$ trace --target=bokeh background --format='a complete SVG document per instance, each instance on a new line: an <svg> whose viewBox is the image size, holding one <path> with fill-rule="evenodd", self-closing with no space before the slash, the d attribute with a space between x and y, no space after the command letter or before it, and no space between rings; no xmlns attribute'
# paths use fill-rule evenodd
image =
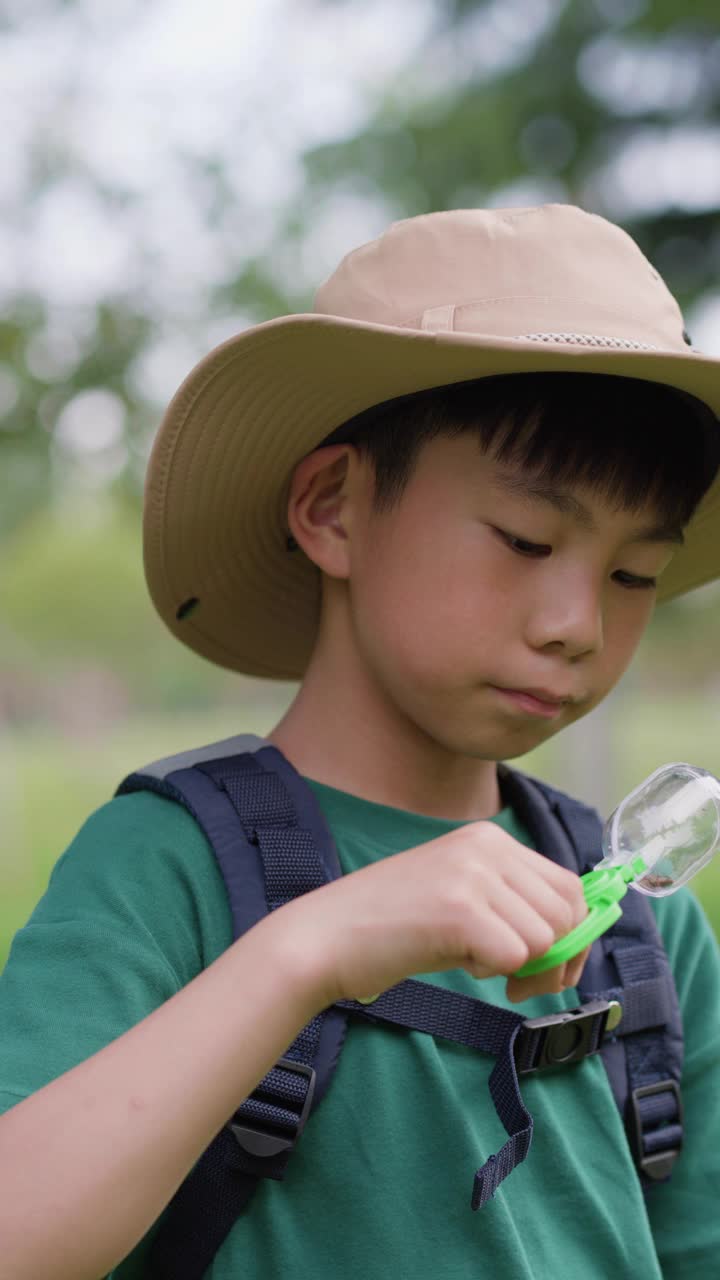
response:
<svg viewBox="0 0 720 1280"><path fill-rule="evenodd" d="M202 0L0 0L0 960L47 884L49 870L90 811L107 800L126 772L157 756L239 732L268 730L292 696L293 686L247 680L215 669L171 639L151 609L142 577L140 523L142 482L149 446L164 406L196 358L238 329L288 311L310 309L314 289L346 252L397 218L443 208L569 201L618 221L637 239L680 300L695 345L720 357L720 11L711 0ZM685 759L720 773L718 645L720 594L712 585L659 610L629 674L602 708L522 764L608 810L659 763ZM693 884L720 932L720 868L708 867Z"/></svg>

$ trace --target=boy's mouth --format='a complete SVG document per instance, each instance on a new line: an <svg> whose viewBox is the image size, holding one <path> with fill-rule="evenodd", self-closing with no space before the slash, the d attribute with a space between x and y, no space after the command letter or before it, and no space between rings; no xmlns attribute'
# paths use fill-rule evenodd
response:
<svg viewBox="0 0 720 1280"><path fill-rule="evenodd" d="M568 697L562 697L545 690L522 690L508 689L492 685L488 686L502 696L503 700L510 702L516 707L527 714L548 718L556 718L572 700Z"/></svg>

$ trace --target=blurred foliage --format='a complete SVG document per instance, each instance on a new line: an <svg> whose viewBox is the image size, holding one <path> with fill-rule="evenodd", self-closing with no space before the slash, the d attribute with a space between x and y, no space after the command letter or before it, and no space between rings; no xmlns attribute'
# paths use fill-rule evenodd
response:
<svg viewBox="0 0 720 1280"><path fill-rule="evenodd" d="M440 209L497 203L498 192L507 191L511 202L515 183L546 185L549 195L615 217L618 193L611 178L611 162L635 141L674 128L717 128L720 117L720 25L716 0L569 0L552 4L493 0L450 0L438 6L438 23L426 57L388 88L361 132L351 138L316 149L305 157L312 203L347 182L373 187L390 199L399 217ZM659 182L655 207L639 215L628 209L621 221L665 277L684 308L717 280L720 252L716 201L711 207L691 208L665 200ZM494 41L522 48L522 58L495 71L484 46ZM522 23L533 18L537 36L522 43ZM439 63L441 74L427 74Z"/></svg>
<svg viewBox="0 0 720 1280"><path fill-rule="evenodd" d="M661 271L685 310L717 288L720 239L713 183L684 191L673 186L672 151L655 171L630 179L624 166L636 143L700 144L718 135L720 111L720 28L715 0L435 0L430 31L398 73L366 95L364 116L350 132L303 155L303 190L288 199L262 252L228 253L226 274L197 295L204 331L235 307L248 324L311 305L310 263L326 211L365 202L394 218L457 206L561 200L573 201L622 222ZM152 247L137 243L140 270L115 291L79 305L25 290L4 298L0 326L0 517L3 668L53 675L99 657L132 689L135 702L225 698L224 677L167 641L140 587L139 506L147 450L162 407L151 399L138 370L159 332L187 336L189 322L152 288ZM131 197L82 165L70 147L65 150L41 126L31 149L32 198L75 178L93 188L103 217L112 223ZM233 197L223 156L192 153L179 157L189 176L188 190L221 251L228 243L224 214ZM659 672L670 668L675 634L688 623L683 604L662 610L651 636ZM30 16L76 11L59 0L38 0L28 8L17 0L0 7L0 39ZM361 0L313 0L312 22L339 8L360 14ZM99 496L109 511L100 528L71 527ZM718 612L717 595L709 592L694 609L698 635ZM699 640L686 669L698 672L713 659ZM399 27L388 27L388 39L400 39Z"/></svg>
<svg viewBox="0 0 720 1280"><path fill-rule="evenodd" d="M132 506L120 501L109 503L96 500L79 509L47 509L38 513L7 539L1 577L3 606L0 618L0 719L16 726L54 720L59 727L94 730L119 713L135 710L186 713L213 704L227 707L242 705L245 711L289 698L290 684L275 681L269 693L264 684L221 669L176 643L160 624L144 585L140 523Z"/></svg>
<svg viewBox="0 0 720 1280"><path fill-rule="evenodd" d="M210 310L238 304L257 321L310 303L301 273L286 272L287 284L279 283L275 257L299 256L321 205L342 192L381 200L395 218L470 203L481 206L507 191L511 204L518 184L614 216L617 181L611 163L637 139L661 135L674 128L717 129L720 112L720 30L716 0L438 0L426 47L369 103L366 120L354 135L310 151L304 159L307 182L299 202L293 200L279 224L277 238L260 257L249 257L206 299ZM135 285L119 295L98 298L94 308L83 308L80 326L61 316L40 295L6 298L0 328L0 374L18 381L0 429L0 535L45 502L51 489L68 479L51 448L51 432L64 408L79 392L102 387L117 395L124 409L128 452L120 473L120 486L137 498L148 440L157 418L157 406L142 403L132 372L159 319L156 300ZM628 211L621 220L665 276L685 308L717 279L720 251L716 208L691 200L674 204L659 187L654 207ZM221 161L209 155L200 175L197 157L186 157L195 175L192 185L211 219L230 199ZM64 181L74 160L38 136L32 157L36 194ZM109 220L122 203L124 193L96 180L96 193ZM19 21L22 5L5 5L5 25ZM357 7L361 0L325 0L326 6ZM58 357L58 328L73 335ZM61 0L45 2L40 11L62 10Z"/></svg>
<svg viewBox="0 0 720 1280"><path fill-rule="evenodd" d="M149 410L130 389L127 372L146 342L152 326L151 319L116 298L100 299L89 315L83 308L82 338L75 340L65 331L62 358L56 347L59 335L51 334L47 309L40 297L14 299L0 323L0 369L16 383L9 407L1 420L0 441L2 476L0 483L0 538L47 504L54 489L62 488L65 469L73 464L70 456L64 469L62 455L52 449L51 432L64 408L80 393L101 388L117 396L126 411L128 454L127 475L137 477L130 490L138 493L137 466L133 474L131 460L143 451L143 432L147 438L154 422ZM59 376L53 366L59 362L63 367Z"/></svg>

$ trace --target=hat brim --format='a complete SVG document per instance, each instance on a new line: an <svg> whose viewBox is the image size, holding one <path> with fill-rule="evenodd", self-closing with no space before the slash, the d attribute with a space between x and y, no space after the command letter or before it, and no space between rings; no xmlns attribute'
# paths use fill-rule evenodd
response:
<svg viewBox="0 0 720 1280"><path fill-rule="evenodd" d="M720 361L695 353L603 349L463 333L407 330L313 313L282 317L239 334L212 350L189 374L170 403L154 443L147 474L144 520L144 566L152 600L169 629L183 642L214 663L248 674L280 679L299 679L306 667L315 639L319 602L319 573L300 550L288 553L286 509L290 477L294 466L345 420L381 401L429 388L491 375L556 371L622 375L662 383L694 395L720 416ZM703 500L658 588L658 600L667 600L720 575L720 477Z"/></svg>

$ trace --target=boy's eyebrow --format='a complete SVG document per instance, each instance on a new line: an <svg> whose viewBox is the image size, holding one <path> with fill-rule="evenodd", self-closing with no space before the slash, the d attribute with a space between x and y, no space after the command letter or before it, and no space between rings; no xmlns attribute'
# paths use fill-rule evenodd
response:
<svg viewBox="0 0 720 1280"><path fill-rule="evenodd" d="M591 532L597 532L597 526L589 509L570 492L527 476L505 473L498 471L493 478L493 484L514 496L534 501L546 502L562 514L571 516L576 522ZM681 526L660 523L640 530L631 538L632 542L670 542L680 545L684 544L684 535Z"/></svg>

